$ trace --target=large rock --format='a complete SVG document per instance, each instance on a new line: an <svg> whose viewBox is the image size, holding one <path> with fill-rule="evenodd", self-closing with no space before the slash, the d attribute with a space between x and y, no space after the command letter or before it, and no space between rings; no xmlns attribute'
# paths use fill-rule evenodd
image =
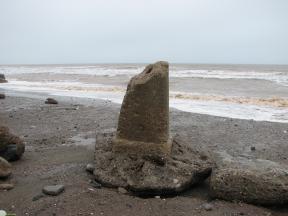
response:
<svg viewBox="0 0 288 216"><path fill-rule="evenodd" d="M6 83L7 81L4 74L0 74L0 83Z"/></svg>
<svg viewBox="0 0 288 216"><path fill-rule="evenodd" d="M199 150L190 148L188 144L183 142L179 136L174 137L170 158L168 156L165 161L161 160L160 158L149 155L142 157L136 154L122 153L120 154L112 151L112 140L115 134L111 133L105 133L103 134L98 134L96 138L95 163L94 173L96 180L104 186L111 187L122 187L140 196L153 195L163 195L176 194L189 188L196 184L205 180L210 174L213 165L206 155Z"/></svg>
<svg viewBox="0 0 288 216"><path fill-rule="evenodd" d="M130 80L122 105L119 118L116 139L112 142L114 143L113 150L119 152L133 152L138 154L158 156L162 157L171 153L171 140L169 134L169 66L167 62L156 62L158 63L148 65L143 72L135 76Z"/></svg>
<svg viewBox="0 0 288 216"><path fill-rule="evenodd" d="M231 201L233 200L256 204L267 205L276 205L288 203L288 166L282 165L271 161L259 159L251 159L244 157L233 157L224 152L218 152L216 155L217 168L212 173L210 181L211 195L214 197Z"/></svg>
<svg viewBox="0 0 288 216"><path fill-rule="evenodd" d="M45 104L55 104L53 105L58 104L58 101L52 98L48 98L45 100Z"/></svg>
<svg viewBox="0 0 288 216"><path fill-rule="evenodd" d="M0 178L6 178L11 175L12 171L12 167L4 158L0 157Z"/></svg>
<svg viewBox="0 0 288 216"><path fill-rule="evenodd" d="M18 137L10 133L8 128L0 126L0 157L2 157L9 161L13 161L17 160L21 157L25 150L25 146L23 141Z"/></svg>

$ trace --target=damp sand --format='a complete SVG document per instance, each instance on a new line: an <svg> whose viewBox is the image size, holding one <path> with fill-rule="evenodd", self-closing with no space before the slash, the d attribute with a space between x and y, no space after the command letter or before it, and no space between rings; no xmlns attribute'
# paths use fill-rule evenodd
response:
<svg viewBox="0 0 288 216"><path fill-rule="evenodd" d="M156 198L144 199L127 195L119 194L117 189L104 188L100 189L93 188L89 183L93 176L85 172L86 163L93 163L94 152L93 150L95 135L104 131L115 130L120 109L120 105L108 101L83 98L55 97L59 101L58 105L44 105L45 95L34 95L34 98L8 95L5 100L0 100L0 121L2 125L6 125L26 142L26 152L21 160L13 163L13 177L7 181L16 184L14 189L0 193L0 208L17 215L112 215L174 215L213 215L217 216L228 215L251 215L255 216L272 215L284 216L288 214L288 209L284 207L268 208L239 203L228 202L219 200L210 200L208 194L208 181L176 197ZM224 150L233 155L239 155L243 154L288 164L287 152L288 124L263 121L243 120L182 112L171 108L170 116L171 134L178 134L190 144L209 152ZM52 184L65 184L65 192L55 198L46 196L33 201L33 197L39 197L43 186ZM206 211L204 207L207 202L211 202L213 206L212 211ZM251 151L251 146L255 147L256 151Z"/></svg>

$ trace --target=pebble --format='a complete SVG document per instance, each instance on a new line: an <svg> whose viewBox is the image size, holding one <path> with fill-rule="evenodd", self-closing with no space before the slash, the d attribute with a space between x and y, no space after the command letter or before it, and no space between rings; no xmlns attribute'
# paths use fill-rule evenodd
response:
<svg viewBox="0 0 288 216"><path fill-rule="evenodd" d="M125 188L119 187L118 188L118 193L124 194L128 194L128 192Z"/></svg>
<svg viewBox="0 0 288 216"><path fill-rule="evenodd" d="M10 190L14 188L14 186L15 185L11 184L5 183L7 184L0 184L0 190Z"/></svg>
<svg viewBox="0 0 288 216"><path fill-rule="evenodd" d="M95 168L93 164L90 163L86 165L86 171L92 173L93 173L93 172Z"/></svg>
<svg viewBox="0 0 288 216"><path fill-rule="evenodd" d="M213 205L209 203L205 203L203 206L203 208L207 211L211 211L213 209Z"/></svg>
<svg viewBox="0 0 288 216"><path fill-rule="evenodd" d="M64 185L48 185L50 186L45 186L42 191L43 191L44 194L49 195L56 196L63 192L65 188L64 189Z"/></svg>
<svg viewBox="0 0 288 216"><path fill-rule="evenodd" d="M257 149L253 146L250 147L251 151L255 151Z"/></svg>
<svg viewBox="0 0 288 216"><path fill-rule="evenodd" d="M158 196L155 196L156 199L160 199L162 197Z"/></svg>

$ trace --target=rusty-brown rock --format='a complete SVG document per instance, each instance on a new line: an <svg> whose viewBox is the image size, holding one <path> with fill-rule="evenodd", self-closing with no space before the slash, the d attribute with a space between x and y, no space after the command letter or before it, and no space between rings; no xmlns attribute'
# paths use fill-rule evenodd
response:
<svg viewBox="0 0 288 216"><path fill-rule="evenodd" d="M169 134L169 66L167 62L161 61L147 66L142 73L133 77L130 81L127 88L126 94L123 101L120 113L116 137L113 142L113 150L117 152L134 153L145 155L161 157L170 154L171 150L171 140Z"/></svg>
<svg viewBox="0 0 288 216"><path fill-rule="evenodd" d="M0 126L0 157L2 157L9 161L14 161L20 159L25 150L25 145L23 141L17 136L14 135L10 133L9 129L6 127Z"/></svg>

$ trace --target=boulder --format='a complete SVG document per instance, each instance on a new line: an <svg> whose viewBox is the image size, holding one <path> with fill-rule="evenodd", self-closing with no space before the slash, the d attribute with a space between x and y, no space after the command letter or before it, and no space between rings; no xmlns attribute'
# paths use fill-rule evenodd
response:
<svg viewBox="0 0 288 216"><path fill-rule="evenodd" d="M5 158L0 157L0 178L6 178L10 176L12 172L12 167L10 163L4 159Z"/></svg>
<svg viewBox="0 0 288 216"><path fill-rule="evenodd" d="M245 157L233 157L224 152L219 152L215 155L217 167L213 170L210 181L210 192L213 197L231 201L242 201L248 203L264 205L279 205L288 203L288 166L279 164L268 160L258 159L253 159Z"/></svg>
<svg viewBox="0 0 288 216"><path fill-rule="evenodd" d="M0 83L6 83L7 81L4 74L0 74Z"/></svg>
<svg viewBox="0 0 288 216"><path fill-rule="evenodd" d="M6 127L0 126L0 157L2 157L9 161L14 161L20 159L25 150L25 145L23 141L18 137L10 133L8 128Z"/></svg>
<svg viewBox="0 0 288 216"><path fill-rule="evenodd" d="M58 101L52 98L47 98L45 102L45 104L58 104Z"/></svg>

